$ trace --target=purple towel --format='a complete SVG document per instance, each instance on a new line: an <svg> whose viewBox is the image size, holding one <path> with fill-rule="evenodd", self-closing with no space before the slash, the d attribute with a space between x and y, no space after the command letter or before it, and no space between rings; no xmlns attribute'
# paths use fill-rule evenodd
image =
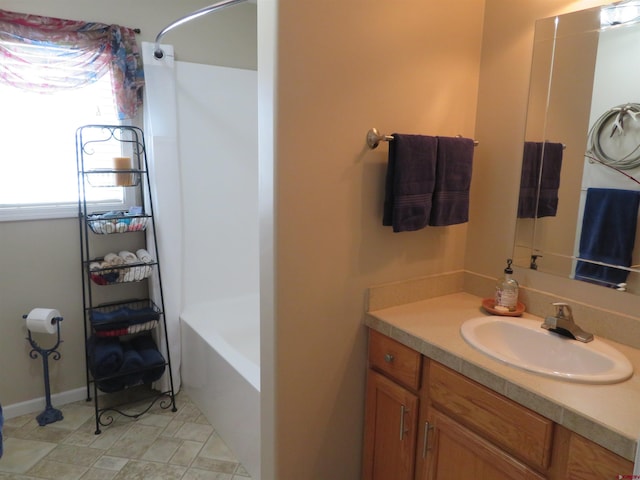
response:
<svg viewBox="0 0 640 480"><path fill-rule="evenodd" d="M537 218L556 215L558 206L558 192L560 184L560 178L564 147L561 143L545 142L525 142L523 154L523 160L521 176L520 193L518 208L518 218Z"/></svg>
<svg viewBox="0 0 640 480"><path fill-rule="evenodd" d="M416 135L410 135L394 133L393 138L389 145L388 165L387 169L383 221L384 226L393 226L393 232L412 231L421 229L428 225L431 212L433 191L435 184L436 160L437 141L436 137Z"/></svg>
<svg viewBox="0 0 640 480"><path fill-rule="evenodd" d="M471 182L474 144L472 139L457 137L438 137L436 172L436 178L429 224L433 226L445 226L468 222L469 202L469 190Z"/></svg>

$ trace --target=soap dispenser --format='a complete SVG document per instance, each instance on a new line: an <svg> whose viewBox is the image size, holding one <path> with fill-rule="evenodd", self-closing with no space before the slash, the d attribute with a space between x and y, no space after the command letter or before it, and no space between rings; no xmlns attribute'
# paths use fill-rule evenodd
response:
<svg viewBox="0 0 640 480"><path fill-rule="evenodd" d="M519 288L518 282L512 278L513 271L511 267L512 259L507 259L507 266L504 270L504 277L499 280L496 286L494 308L499 311L510 312L514 312L517 308Z"/></svg>

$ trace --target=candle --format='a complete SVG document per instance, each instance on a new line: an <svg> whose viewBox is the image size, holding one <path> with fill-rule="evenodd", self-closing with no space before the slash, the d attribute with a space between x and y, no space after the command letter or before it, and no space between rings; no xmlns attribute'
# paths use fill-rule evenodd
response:
<svg viewBox="0 0 640 480"><path fill-rule="evenodd" d="M125 170L130 171L132 168L131 157L114 157L113 160L114 170ZM133 175L130 173L116 173L115 178L115 184L119 186L130 186L134 184L133 179Z"/></svg>

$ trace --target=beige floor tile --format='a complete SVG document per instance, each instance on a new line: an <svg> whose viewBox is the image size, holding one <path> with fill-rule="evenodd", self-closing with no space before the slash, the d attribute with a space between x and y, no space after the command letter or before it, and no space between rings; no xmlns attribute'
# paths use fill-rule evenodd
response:
<svg viewBox="0 0 640 480"><path fill-rule="evenodd" d="M101 469L97 468L90 468L79 480L112 480L116 476L118 472L114 471Z"/></svg>
<svg viewBox="0 0 640 480"><path fill-rule="evenodd" d="M177 431L184 425L184 422L178 420L172 419L162 432L161 435L166 436L174 436Z"/></svg>
<svg viewBox="0 0 640 480"><path fill-rule="evenodd" d="M179 394L176 399L178 412L173 413L156 405L136 420L113 412L113 423L107 426L100 426L101 434L95 435L94 405L83 401L61 407L65 419L43 427L39 426L33 414L6 420L3 432L5 436L4 455L0 462L0 480L179 480L251 480L248 474L199 410L185 394ZM110 416L106 415L101 420L108 421Z"/></svg>
<svg viewBox="0 0 640 480"><path fill-rule="evenodd" d="M201 470L194 468L190 468L183 477L183 480L232 480L232 475L225 473L209 471L205 470Z"/></svg>
<svg viewBox="0 0 640 480"><path fill-rule="evenodd" d="M102 450L86 447L81 447L66 445L59 445L47 455L47 459L57 462L89 467L103 454Z"/></svg>
<svg viewBox="0 0 640 480"><path fill-rule="evenodd" d="M193 461L203 447L203 443L199 442L189 441L183 441L182 445L170 459L169 463L177 465L189 466Z"/></svg>
<svg viewBox="0 0 640 480"><path fill-rule="evenodd" d="M37 441L14 438L6 438L3 443L3 447L4 451L2 459L0 459L0 472L16 473L20 474L25 473L56 447L55 443Z"/></svg>
<svg viewBox="0 0 640 480"><path fill-rule="evenodd" d="M88 419L92 419L94 415L94 407L87 405L81 405L74 403L60 408L63 415L63 420L55 423L55 426L62 429L75 430L82 426Z"/></svg>
<svg viewBox="0 0 640 480"><path fill-rule="evenodd" d="M242 464L238 464L238 467L235 473L237 477L238 475L246 477L250 477L250 475L246 470Z"/></svg>
<svg viewBox="0 0 640 480"><path fill-rule="evenodd" d="M142 460L146 460L160 462L168 462L170 459L182 444L182 441L176 439L164 437L158 437L142 456Z"/></svg>
<svg viewBox="0 0 640 480"><path fill-rule="evenodd" d="M113 478L117 480L177 480L181 479L187 468L178 466L159 463L140 461L131 461Z"/></svg>
<svg viewBox="0 0 640 480"><path fill-rule="evenodd" d="M39 462L27 472L30 475L41 478L53 480L58 480L62 479L67 480L78 480L88 469L88 467L76 465L61 463L44 459Z"/></svg>
<svg viewBox="0 0 640 480"><path fill-rule="evenodd" d="M235 457L228 447L215 431L208 439L199 455L201 457L213 459L232 461L236 461Z"/></svg>
<svg viewBox="0 0 640 480"><path fill-rule="evenodd" d="M94 463L93 467L101 469L116 471L120 471L129 460L126 458L120 457L116 457L104 455Z"/></svg>
<svg viewBox="0 0 640 480"><path fill-rule="evenodd" d="M107 427L102 427L102 432L98 435L93 434L95 440L91 443L91 447L106 450L112 447L115 443L118 440L127 432L131 425L112 425Z"/></svg>
<svg viewBox="0 0 640 480"><path fill-rule="evenodd" d="M205 425L191 422L185 422L175 434L174 436L181 439L185 440L189 440L202 442L206 442L211 435L214 431L213 427L209 425Z"/></svg>
<svg viewBox="0 0 640 480"><path fill-rule="evenodd" d="M239 464L236 462L231 462L231 461L206 458L199 456L194 459L194 460L191 466L199 469L232 474L236 471Z"/></svg>
<svg viewBox="0 0 640 480"><path fill-rule="evenodd" d="M154 414L146 414L138 419L138 423L145 425L160 427L164 428L172 421L172 417L162 415Z"/></svg>

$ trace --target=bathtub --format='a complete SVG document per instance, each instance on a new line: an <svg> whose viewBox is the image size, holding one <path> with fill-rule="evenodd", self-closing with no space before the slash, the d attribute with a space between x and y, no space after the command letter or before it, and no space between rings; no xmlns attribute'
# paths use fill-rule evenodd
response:
<svg viewBox="0 0 640 480"><path fill-rule="evenodd" d="M237 458L251 475L253 480L260 480L260 345L259 296L255 294L197 304L184 309L180 317L181 323L182 360L181 369L182 387L206 417Z"/></svg>

